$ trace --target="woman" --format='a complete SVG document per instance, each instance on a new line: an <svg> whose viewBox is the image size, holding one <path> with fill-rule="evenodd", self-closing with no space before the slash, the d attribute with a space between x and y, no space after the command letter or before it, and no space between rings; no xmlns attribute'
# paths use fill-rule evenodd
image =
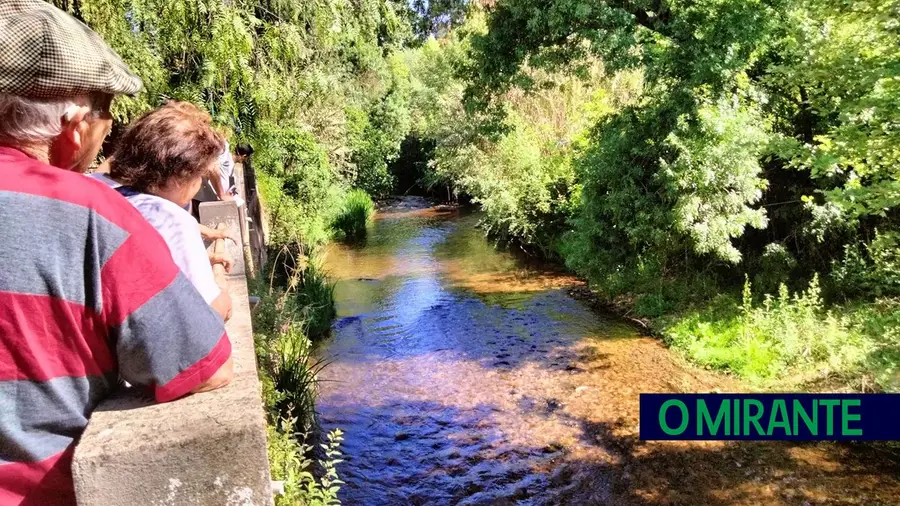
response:
<svg viewBox="0 0 900 506"><path fill-rule="evenodd" d="M203 181L217 166L224 144L222 137L212 129L210 116L193 105L185 102L172 101L142 116L131 124L120 140L116 150L108 161L109 173L92 176L105 182L127 198L157 230L168 245L174 261L210 305L226 320L230 315L231 301L224 286L218 286L213 275L211 262L228 264L225 259L214 259L209 256L201 238L200 227L189 211L192 197L197 193Z"/></svg>

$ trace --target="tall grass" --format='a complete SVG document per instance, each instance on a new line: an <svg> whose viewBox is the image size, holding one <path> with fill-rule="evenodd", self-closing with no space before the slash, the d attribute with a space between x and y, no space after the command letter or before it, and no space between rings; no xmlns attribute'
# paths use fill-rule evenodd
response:
<svg viewBox="0 0 900 506"><path fill-rule="evenodd" d="M318 393L317 376L325 364L314 360L311 351L311 341L297 325L282 333L276 343L275 356L271 374L275 391L273 406L279 415L293 420L294 427L299 431L310 431L316 426L315 404Z"/></svg>
<svg viewBox="0 0 900 506"><path fill-rule="evenodd" d="M366 228L374 213L375 209L374 203L369 195L363 190L355 189L348 193L341 209L334 220L332 226L337 236L348 241L357 241L366 238Z"/></svg>
<svg viewBox="0 0 900 506"><path fill-rule="evenodd" d="M269 284L268 289L276 292L280 291L284 293L284 298L282 312L289 314L295 321L304 321L304 333L315 341L327 335L335 316L334 299L334 286L328 279L320 264L313 255L308 256L304 254L305 248L297 244L285 246L275 252L267 276Z"/></svg>
<svg viewBox="0 0 900 506"><path fill-rule="evenodd" d="M330 283L319 263L311 260L298 274L298 280L295 290L295 304L299 306L300 312L306 324L306 334L313 340L326 336L329 332L333 321L336 315L334 301L334 284Z"/></svg>
<svg viewBox="0 0 900 506"><path fill-rule="evenodd" d="M336 467L341 461L339 448L342 437L340 430L330 432L321 446L324 453L314 451L314 442L318 428L315 406L318 393L318 374L328 363L316 360L313 354L313 345L309 335L312 319L323 312L303 304L304 298L316 298L311 293L325 297L331 290L319 288L300 296L296 290L298 286L326 285L320 270L315 274L304 274L308 269L296 271L287 287L273 285L261 277L254 280L253 291L260 296L260 302L253 314L255 344L268 420L268 452L273 480L284 481L284 494L276 498L276 505L326 506L340 504L336 496L341 484Z"/></svg>
<svg viewBox="0 0 900 506"><path fill-rule="evenodd" d="M317 395L317 375L325 363L316 362L312 353L313 344L306 332L308 322L297 306L295 297L288 292L273 290L262 296L259 304L254 312L255 342L258 361L263 378L266 403L270 408L270 419L275 420L282 418L294 420L295 431L307 431L315 427L315 402Z"/></svg>
<svg viewBox="0 0 900 506"><path fill-rule="evenodd" d="M709 367L730 371L759 385L782 386L789 384L799 386L836 376L860 388L894 388L900 348L897 341L900 331L896 307L878 314L833 306L831 310L825 310L817 275L805 290L793 294L782 284L776 294L764 296L760 302L755 303L750 283L746 282L740 302L729 296L722 296L700 310L694 310L670 319L670 323L663 328L663 334L673 346L682 350L693 360ZM873 379L866 387L867 378Z"/></svg>

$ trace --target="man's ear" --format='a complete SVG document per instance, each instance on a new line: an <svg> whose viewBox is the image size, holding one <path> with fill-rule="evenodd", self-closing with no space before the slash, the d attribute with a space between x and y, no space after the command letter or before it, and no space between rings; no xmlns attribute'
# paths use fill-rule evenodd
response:
<svg viewBox="0 0 900 506"><path fill-rule="evenodd" d="M60 134L60 140L64 142L73 153L77 152L81 149L84 138L90 126L86 120L91 108L84 106L73 106L66 111L66 115L62 119L62 130Z"/></svg>

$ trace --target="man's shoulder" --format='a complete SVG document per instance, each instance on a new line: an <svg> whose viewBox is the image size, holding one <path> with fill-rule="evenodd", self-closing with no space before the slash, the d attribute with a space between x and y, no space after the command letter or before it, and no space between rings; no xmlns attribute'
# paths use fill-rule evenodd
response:
<svg viewBox="0 0 900 506"><path fill-rule="evenodd" d="M6 152L0 152L0 171L5 176L0 179L0 192L5 191L64 202L87 209L101 216L105 219L128 231L132 231L135 226L140 226L140 215L117 192L101 181L83 174L54 167L34 159L18 156L8 156Z"/></svg>

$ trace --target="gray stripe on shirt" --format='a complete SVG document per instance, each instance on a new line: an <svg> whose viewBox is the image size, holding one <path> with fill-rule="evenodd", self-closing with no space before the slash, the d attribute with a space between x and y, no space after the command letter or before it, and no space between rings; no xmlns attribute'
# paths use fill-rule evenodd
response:
<svg viewBox="0 0 900 506"><path fill-rule="evenodd" d="M87 306L99 312L102 308L100 275L103 265L129 236L126 232L90 208L46 197L0 190L0 222L4 223L4 236L0 242L0 256L7 267L0 269L0 291L38 295L47 295Z"/></svg>
<svg viewBox="0 0 900 506"><path fill-rule="evenodd" d="M111 336L115 341L120 373L125 380L132 384L148 386L163 386L184 370L206 357L219 341L225 331L223 320L202 298L180 270L173 282L128 316L121 326L111 328ZM188 328L193 333L184 335Z"/></svg>
<svg viewBox="0 0 900 506"><path fill-rule="evenodd" d="M83 432L87 424L89 416L100 400L107 396L113 387L115 375L82 377L60 377L41 382L25 380L0 380L0 463L19 462L39 462L64 450Z"/></svg>

